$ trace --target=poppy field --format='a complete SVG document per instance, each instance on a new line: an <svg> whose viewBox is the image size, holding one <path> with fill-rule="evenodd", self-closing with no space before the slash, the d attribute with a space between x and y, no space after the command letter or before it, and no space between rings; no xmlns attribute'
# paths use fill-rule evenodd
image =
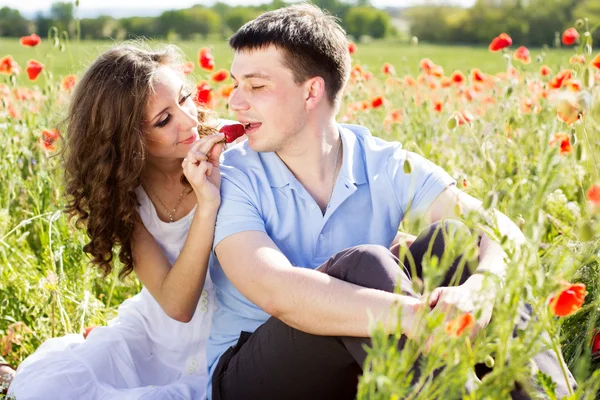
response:
<svg viewBox="0 0 600 400"><path fill-rule="evenodd" d="M493 319L487 328L474 334L471 330L478 315L462 314L445 323L442 315L422 315L422 340L410 341L401 353L396 348L397 337L388 337L374 326L369 370L360 379L358 399L507 398L516 381L531 393L545 392L545 398L555 399L553 382L529 363L531 357L545 347L564 353L563 374L572 371L579 385L569 398L600 398L600 231L600 50L594 47L584 20L562 33L561 48L527 49L500 31L487 48L451 47L377 42L349 45L354 64L337 121L367 126L374 135L401 142L406 149L420 154L448 170L462 190L483 201L482 213L464 216L468 226L481 229L504 246L508 264L506 280L495 286ZM87 64L111 44L96 42L73 42L33 35L19 39L0 39L0 314L0 357L16 366L46 339L71 333L84 333L94 326L107 324L115 315L119 304L142 289L135 277L120 282L116 272L104 278L88 261L82 249L88 239L62 212L64 204L61 162L62 122L71 94ZM223 40L208 44L184 42L180 46L188 61L181 67L196 87L195 100L225 118L232 118L226 103L233 88L228 70L233 56ZM491 208L497 208L516 222L528 241L518 249L497 230ZM449 260L427 259L424 281L414 282L420 292L430 293L441 279L439 272ZM464 392L465 382L472 377L475 364L485 364L490 370L469 393ZM533 310L527 328L512 332L522 303ZM450 249L477 258L469 239L450 240ZM406 219L399 229L416 235L423 226L422 221ZM410 384L411 368L418 361L422 376ZM405 163L404 172L411 173L411 164ZM429 379L435 370L439 379Z"/></svg>

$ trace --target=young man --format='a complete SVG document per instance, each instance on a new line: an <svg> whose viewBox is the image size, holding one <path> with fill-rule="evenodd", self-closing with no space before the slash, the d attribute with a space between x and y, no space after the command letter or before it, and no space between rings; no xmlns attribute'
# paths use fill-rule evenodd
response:
<svg viewBox="0 0 600 400"><path fill-rule="evenodd" d="M400 223L408 211L434 222L453 215L457 204L465 211L479 208L482 203L457 189L453 180L444 170L416 154L403 151L400 145L374 138L365 127L337 125L335 118L351 67L345 34L332 17L324 15L318 8L304 4L268 12L242 27L229 41L236 54L231 69L235 88L229 103L238 120L245 125L248 141L225 153L222 169L222 200L215 233L215 255L210 272L217 289L219 308L215 313L207 354L212 380L212 399L353 399L364 356L361 338L368 338L371 318L384 322L393 333L398 307L402 307L402 331L410 338L414 313L421 307L434 306L452 312L472 312L485 274L474 274L458 286L439 289L436 303L427 304L414 292L408 276L387 249L392 245ZM501 247L484 235L480 240L478 273L485 271L502 276L505 266ZM523 240L521 232L505 215L497 213L501 230L515 241ZM486 305L478 324L479 329L488 323L492 306ZM408 158L413 171L405 173L403 167ZM392 294L396 282L402 287L402 294Z"/></svg>

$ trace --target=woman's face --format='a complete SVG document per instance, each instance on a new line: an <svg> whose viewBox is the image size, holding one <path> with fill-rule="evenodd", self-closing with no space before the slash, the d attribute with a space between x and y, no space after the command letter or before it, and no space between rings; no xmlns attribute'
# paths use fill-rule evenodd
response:
<svg viewBox="0 0 600 400"><path fill-rule="evenodd" d="M186 89L186 83L178 73L168 66L161 66L156 71L153 85L154 91L146 108L146 113L143 127L146 138L148 152L151 157L160 158L183 158L193 144L198 138L198 132L197 127L198 123L197 116L198 110L192 98L191 92Z"/></svg>

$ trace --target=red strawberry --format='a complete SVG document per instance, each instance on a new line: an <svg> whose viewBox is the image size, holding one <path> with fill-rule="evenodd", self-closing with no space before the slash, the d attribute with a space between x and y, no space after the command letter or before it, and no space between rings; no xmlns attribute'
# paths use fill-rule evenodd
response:
<svg viewBox="0 0 600 400"><path fill-rule="evenodd" d="M240 137L245 134L245 129L244 125L238 123L236 124L226 125L221 128L220 132L224 133L225 137L225 143L231 143Z"/></svg>

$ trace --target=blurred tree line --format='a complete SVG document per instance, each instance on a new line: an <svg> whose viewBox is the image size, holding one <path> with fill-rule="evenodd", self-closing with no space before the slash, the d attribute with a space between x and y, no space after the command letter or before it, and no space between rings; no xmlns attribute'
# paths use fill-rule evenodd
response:
<svg viewBox="0 0 600 400"><path fill-rule="evenodd" d="M289 4L282 0L272 0L271 3L258 6L231 6L223 2L218 2L209 7L197 5L187 9L169 10L155 17L133 17L117 19L107 16L99 16L95 18L83 18L79 20L80 34L83 39L103 39L108 38L121 40L140 36L152 38L181 39L191 39L216 34L226 37L236 31L245 23L266 11L283 7ZM369 0L313 0L315 4L339 18L349 34L358 39L362 36L368 36L374 38L382 38L394 32L389 14L385 11L372 7ZM72 38L77 34L75 21L77 10L72 2L60 2L52 4L48 14L39 13L32 21L22 16L19 11L8 7L0 8L0 36L20 37L34 32L44 37L51 27L55 26L61 31L67 31Z"/></svg>
<svg viewBox="0 0 600 400"><path fill-rule="evenodd" d="M477 0L474 6L470 8L424 6L407 9L403 16L410 22L410 33L423 41L442 43L487 44L502 31L508 33L516 44L532 46L553 45L558 41L563 30L574 25L577 19L587 18L590 29L600 22L600 0ZM600 29L595 31L594 37L596 41L600 40Z"/></svg>

